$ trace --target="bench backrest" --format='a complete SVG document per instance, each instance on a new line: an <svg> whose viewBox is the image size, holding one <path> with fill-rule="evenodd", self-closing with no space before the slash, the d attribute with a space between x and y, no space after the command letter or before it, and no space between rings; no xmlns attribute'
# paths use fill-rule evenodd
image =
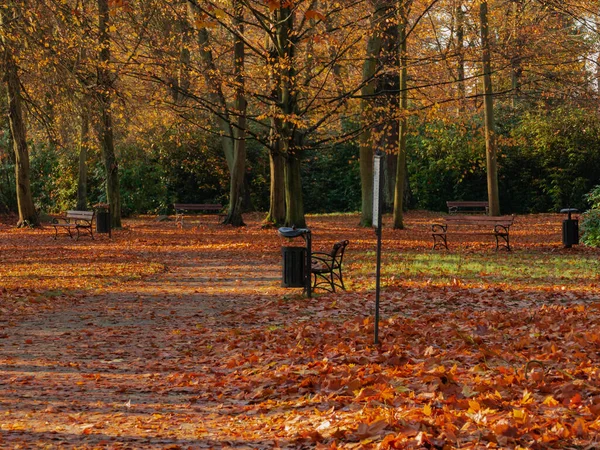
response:
<svg viewBox="0 0 600 450"><path fill-rule="evenodd" d="M447 201L446 203L450 214L456 213L462 210L470 212L487 212L489 208L489 201Z"/></svg>
<svg viewBox="0 0 600 450"><path fill-rule="evenodd" d="M333 267L340 267L342 263L345 250L346 246L349 244L349 240L342 240L334 244L331 252L331 256L333 261Z"/></svg>
<svg viewBox="0 0 600 450"><path fill-rule="evenodd" d="M490 226L498 225L509 226L513 224L514 220L514 216L468 216L447 216L444 221L448 224L471 225L492 225Z"/></svg>
<svg viewBox="0 0 600 450"><path fill-rule="evenodd" d="M94 216L94 211L86 211L72 210L68 210L66 213L66 218L68 219L81 220L92 221Z"/></svg>

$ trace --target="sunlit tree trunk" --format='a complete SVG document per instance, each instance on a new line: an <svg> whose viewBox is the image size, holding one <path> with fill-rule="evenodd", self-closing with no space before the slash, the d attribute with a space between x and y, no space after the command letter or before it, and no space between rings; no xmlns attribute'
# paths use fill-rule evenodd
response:
<svg viewBox="0 0 600 450"><path fill-rule="evenodd" d="M79 148L79 162L77 196L77 210L87 210L87 180L88 178L87 163L88 152L90 140L89 113L89 109L88 105L82 105L83 110L81 114L81 124Z"/></svg>
<svg viewBox="0 0 600 450"><path fill-rule="evenodd" d="M399 87L399 73L395 70L386 70L378 79L375 101L377 112L377 122L372 131L373 141L379 150L385 152L385 158L383 168L383 192L382 201L385 208L393 209L398 156L397 151L398 146L399 126L397 116L399 101L398 91ZM399 67L398 60L399 31L396 21L392 19L394 10L392 2L386 4L386 15L388 19L382 33L382 48L379 63L389 69Z"/></svg>
<svg viewBox="0 0 600 450"><path fill-rule="evenodd" d="M16 192L19 218L17 223L17 227L28 226L36 226L40 225L33 201L30 183L30 168L29 155L26 136L26 129L23 115L21 99L21 88L17 65L12 52L12 47L5 35L4 29L8 20L8 10L4 7L0 7L0 35L2 40L4 57L5 80L7 91L9 121L15 156Z"/></svg>
<svg viewBox="0 0 600 450"><path fill-rule="evenodd" d="M485 142L486 146L487 179L489 210L489 214L493 216L501 215L500 214L497 168L497 155L494 118L493 91L491 77L491 56L488 25L488 12L487 1L480 2L480 19L483 73L484 97Z"/></svg>
<svg viewBox="0 0 600 450"><path fill-rule="evenodd" d="M244 65L245 53L244 43L241 37L244 31L243 22L243 7L241 2L236 0L234 5L236 34L234 34L234 59L235 97L235 105L236 125L234 131L234 155L232 168L230 172L230 198L228 215L224 223L236 226L243 226L242 209L244 196L246 157L246 113L247 105L245 95Z"/></svg>
<svg viewBox="0 0 600 450"><path fill-rule="evenodd" d="M110 62L109 12L108 0L98 0L99 26L100 65L98 71L99 102L101 111L100 138L106 174L106 187L107 199L110 206L111 225L115 228L121 228L121 205L118 166L114 145L113 125L111 107L111 96L112 84L111 73L109 68Z"/></svg>
<svg viewBox="0 0 600 450"><path fill-rule="evenodd" d="M399 41L400 45L399 58L400 68L399 101L400 111L398 149L398 156L394 197L393 220L393 227L396 229L404 229L403 219L404 201L404 191L406 180L406 139L408 122L407 117L408 104L407 81L408 74L407 65L407 38L406 33L407 21L404 4L400 8Z"/></svg>
<svg viewBox="0 0 600 450"><path fill-rule="evenodd" d="M372 226L373 194L373 160L374 150L372 144L371 122L372 118L372 105L377 85L375 77L378 66L378 61L381 51L383 42L380 27L385 9L380 3L376 3L374 12L371 19L371 34L368 40L365 60L363 64L363 72L362 76L363 84L361 91L361 109L363 113L363 129L359 137L360 151L361 202L361 214L360 225L365 227Z"/></svg>
<svg viewBox="0 0 600 450"><path fill-rule="evenodd" d="M233 107L234 111L230 110L227 100L221 86L223 81L219 75L210 46L210 37L208 31L205 27L197 28L199 54L203 68L202 74L204 79L209 101L213 106L221 137L221 144L227 163L230 175L230 193L228 215L224 222L236 226L244 225L242 214L244 208L248 202L248 184L245 176L246 164L246 153L247 101L245 96L244 79L245 50L242 37L243 31L243 21L240 15L242 6L240 1L234 5L236 28L234 35L234 58L235 96ZM188 15L192 24L197 24L201 13L197 5L192 2L188 2Z"/></svg>
<svg viewBox="0 0 600 450"><path fill-rule="evenodd" d="M266 40L266 45L268 49L267 59L267 66L269 73L269 77L271 96L273 102L270 106L270 113L271 117L270 122L269 145L270 179L270 195L269 210L265 220L266 223L276 226L282 226L285 222L285 184L284 169L285 163L282 146L282 142L279 133L282 127L281 119L277 117L280 112L278 102L280 98L280 87L281 79L279 70L276 69L276 63L279 58L277 43L267 33ZM277 15L273 11L271 20L274 24L277 20Z"/></svg>

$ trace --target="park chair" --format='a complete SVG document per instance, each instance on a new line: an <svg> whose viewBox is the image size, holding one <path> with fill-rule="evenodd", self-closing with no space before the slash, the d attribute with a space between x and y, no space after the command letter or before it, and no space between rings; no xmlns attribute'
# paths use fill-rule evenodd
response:
<svg viewBox="0 0 600 450"><path fill-rule="evenodd" d="M313 285L313 289L320 288L330 292L335 292L337 286L345 291L342 270L342 265L345 249L349 242L348 240L343 240L334 244L330 253L320 252L311 252L311 274L314 278Z"/></svg>

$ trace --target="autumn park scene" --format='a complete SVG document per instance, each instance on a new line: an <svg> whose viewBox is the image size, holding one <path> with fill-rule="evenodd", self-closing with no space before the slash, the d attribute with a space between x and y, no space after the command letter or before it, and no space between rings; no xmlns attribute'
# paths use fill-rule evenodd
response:
<svg viewBox="0 0 600 450"><path fill-rule="evenodd" d="M534 0L2 0L0 10L0 449L600 449L600 1Z"/></svg>

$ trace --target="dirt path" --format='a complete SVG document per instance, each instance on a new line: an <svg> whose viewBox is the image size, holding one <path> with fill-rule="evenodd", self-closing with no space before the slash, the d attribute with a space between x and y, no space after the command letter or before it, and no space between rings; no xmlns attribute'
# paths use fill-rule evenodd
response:
<svg viewBox="0 0 600 450"><path fill-rule="evenodd" d="M188 258L179 262L174 254L168 272L143 281L128 284L125 293L121 285L118 291L84 297L74 305L32 317L14 327L4 339L0 339L0 352L8 363L0 368L0 447L8 448L93 448L97 446L115 448L220 448L227 446L245 448L270 447L274 445L266 432L262 438L247 422L240 423L239 416L244 411L233 402L214 401L228 389L222 385L222 392L207 392L205 386L219 386L219 377L231 371L226 361L220 361L218 349L226 338L246 323L258 328L281 325L272 317L257 313L256 297L260 296L266 302L272 301L270 294L280 294L278 266L256 259L237 262ZM237 442L229 440L236 435L240 436Z"/></svg>

